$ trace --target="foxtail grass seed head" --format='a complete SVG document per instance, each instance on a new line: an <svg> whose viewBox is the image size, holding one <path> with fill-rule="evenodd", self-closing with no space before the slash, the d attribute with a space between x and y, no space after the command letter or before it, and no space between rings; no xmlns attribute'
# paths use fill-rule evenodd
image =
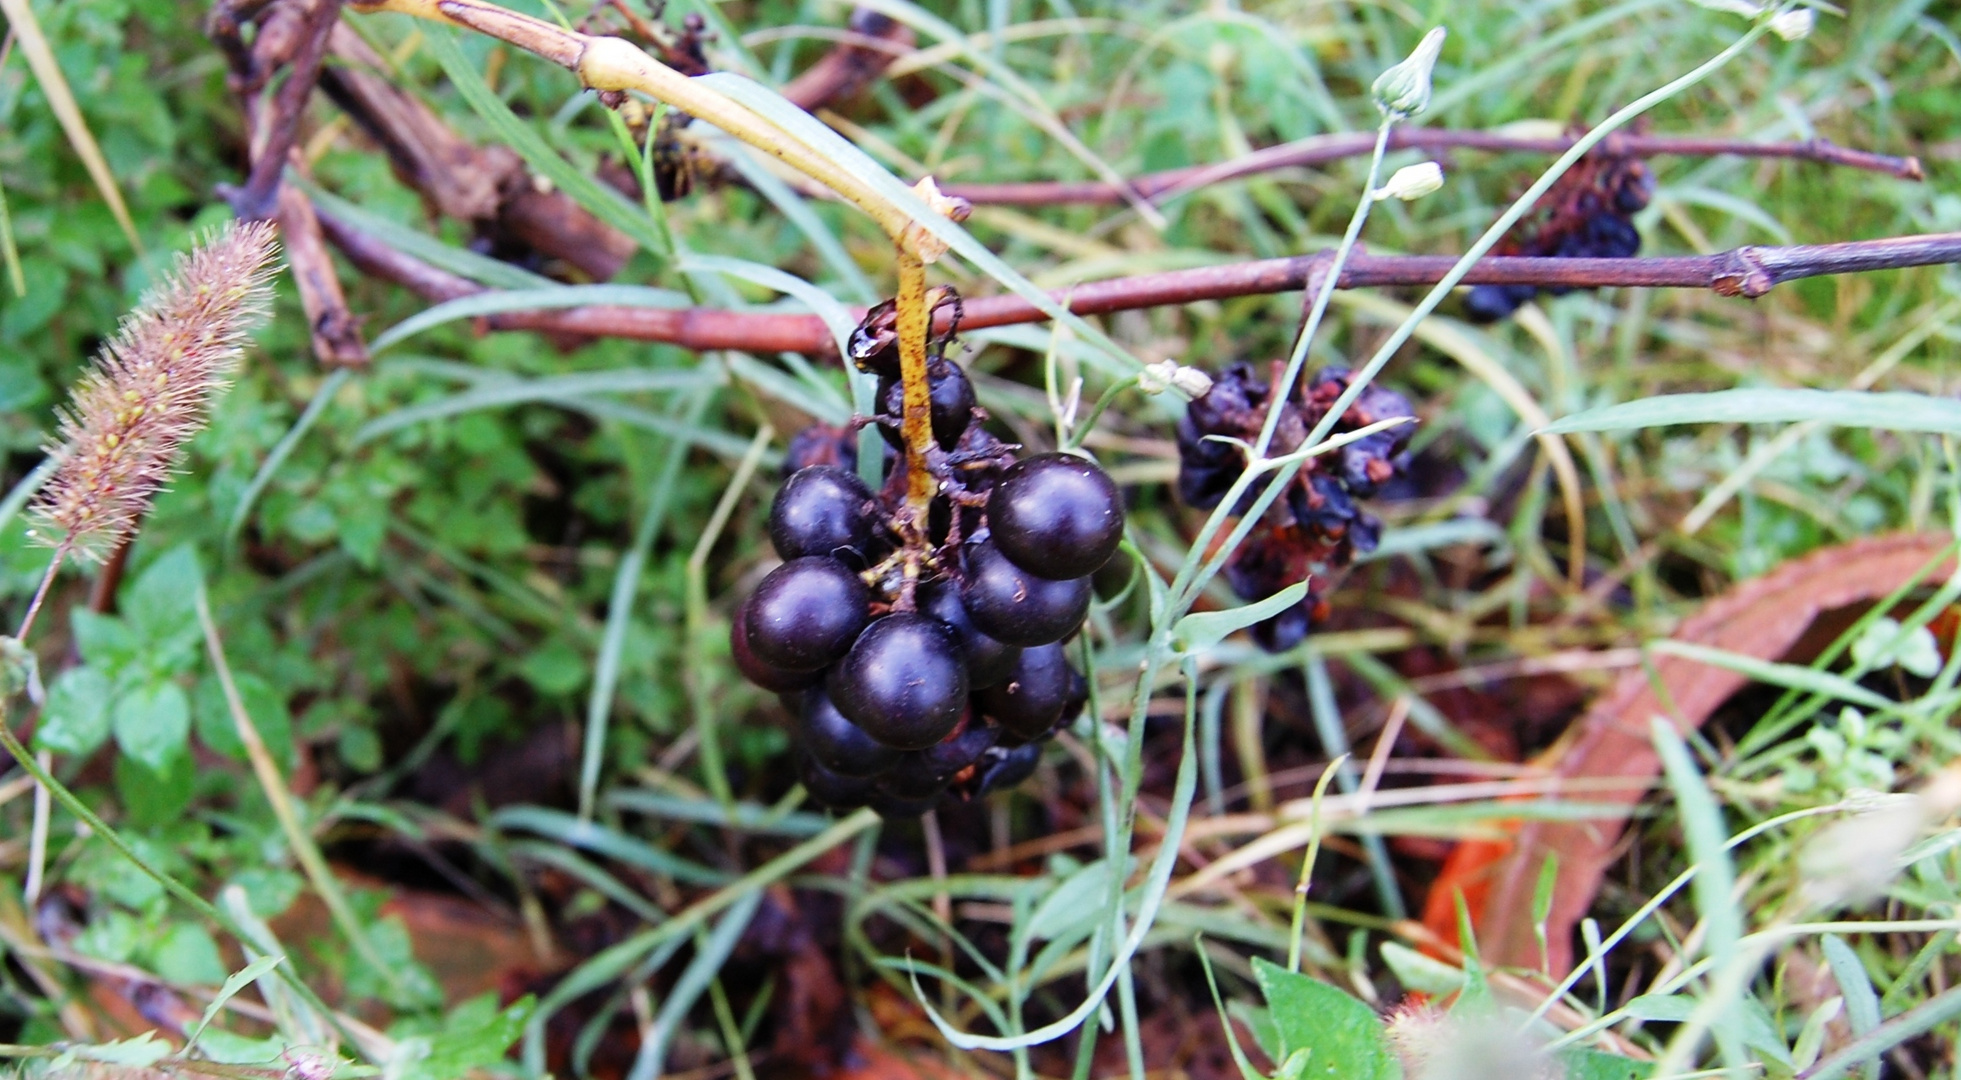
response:
<svg viewBox="0 0 1961 1080"><path fill-rule="evenodd" d="M269 312L276 239L270 223L228 225L179 261L126 318L73 389L69 406L60 413L57 443L49 449L61 462L31 510L37 541L99 562L145 513L178 464L184 444L205 426L211 401L227 384L242 351L248 329Z"/></svg>

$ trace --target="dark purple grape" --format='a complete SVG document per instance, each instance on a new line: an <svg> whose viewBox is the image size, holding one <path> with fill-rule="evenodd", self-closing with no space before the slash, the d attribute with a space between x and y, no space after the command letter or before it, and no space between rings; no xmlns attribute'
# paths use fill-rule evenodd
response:
<svg viewBox="0 0 1961 1080"><path fill-rule="evenodd" d="M1250 633L1256 644L1269 653L1278 653L1290 650L1304 641L1312 628L1311 607L1315 602L1312 597L1250 627Z"/></svg>
<svg viewBox="0 0 1961 1080"><path fill-rule="evenodd" d="M828 769L807 754L802 760L801 779L809 796L821 804L836 810L846 810L865 805L876 792L870 780L844 776Z"/></svg>
<svg viewBox="0 0 1961 1080"><path fill-rule="evenodd" d="M856 468L857 431L847 425L820 424L807 426L792 437L786 450L783 472L786 478L806 468L819 465L833 465L853 472Z"/></svg>
<svg viewBox="0 0 1961 1080"><path fill-rule="evenodd" d="M974 625L986 634L1008 644L1026 646L1047 644L1065 639L1079 627L1087 613L1091 588L1087 576L1063 581L1044 579L1019 568L989 542L967 546L965 553L965 574L961 590L961 599Z"/></svg>
<svg viewBox="0 0 1961 1080"><path fill-rule="evenodd" d="M867 622L870 591L856 573L838 560L821 557L804 557L788 561L766 576L746 603L746 638L748 646L763 663L791 671L810 671L827 666L845 654Z"/></svg>
<svg viewBox="0 0 1961 1080"><path fill-rule="evenodd" d="M844 552L861 557L872 535L871 493L856 475L836 466L816 466L794 473L779 490L774 499L768 521L769 536L778 555L786 560L807 556L834 556Z"/></svg>
<svg viewBox="0 0 1961 1080"><path fill-rule="evenodd" d="M897 313L895 300L886 300L872 307L847 340L846 353L859 370L893 378L898 377L900 361L897 346Z"/></svg>
<svg viewBox="0 0 1961 1080"><path fill-rule="evenodd" d="M878 742L840 713L822 691L814 689L804 693L799 730L803 746L813 759L831 771L848 777L872 777L887 770L900 759L900 752Z"/></svg>
<svg viewBox="0 0 1961 1080"><path fill-rule="evenodd" d="M881 790L896 797L908 799L924 798L944 790L960 772L976 762L995 744L999 736L998 729L978 724L971 724L958 734L923 750L907 754L878 782Z"/></svg>
<svg viewBox="0 0 1961 1080"><path fill-rule="evenodd" d="M958 365L942 358L932 358L928 364L928 383L931 406L930 417L934 437L942 449L953 450L971 424L977 401L971 381ZM880 430L887 442L896 448L903 447L903 385L895 378L881 379L878 390Z"/></svg>
<svg viewBox="0 0 1961 1080"><path fill-rule="evenodd" d="M918 592L918 612L943 622L952 629L967 667L970 690L990 686L1004 679L1021 651L1020 647L1004 644L975 628L960 598L958 588L947 578L920 585Z"/></svg>
<svg viewBox="0 0 1961 1080"><path fill-rule="evenodd" d="M1536 287L1528 285L1479 284L1471 287L1465 299L1465 314L1474 323L1495 323L1511 316L1519 307L1533 299L1537 292Z"/></svg>
<svg viewBox="0 0 1961 1080"><path fill-rule="evenodd" d="M791 671L766 663L755 655L748 642L747 623L752 596L739 605L731 624L731 651L734 662L741 674L750 682L764 689L779 693L792 693L816 685L823 677L823 670Z"/></svg>
<svg viewBox="0 0 1961 1080"><path fill-rule="evenodd" d="M993 719L1017 742L1032 742L1049 733L1061 718L1072 688L1072 676L1076 675L1068 662L1064 647L1059 643L1025 648L1005 680L975 694L976 703L984 714Z"/></svg>
<svg viewBox="0 0 1961 1080"><path fill-rule="evenodd" d="M981 795L1017 786L1033 775L1041 759L1041 748L1039 744L1031 743L1014 748L990 750L981 763L980 779L977 793Z"/></svg>
<svg viewBox="0 0 1961 1080"><path fill-rule="evenodd" d="M878 742L902 750L924 749L942 740L958 723L968 691L967 673L952 630L939 621L914 613L897 613L871 623L827 676L826 689L837 710Z"/></svg>
<svg viewBox="0 0 1961 1080"><path fill-rule="evenodd" d="M1042 577L1059 580L1083 577L1102 567L1115 552L1123 539L1124 511L1121 496L1110 476L1092 462L1066 454L1050 453L1024 459L1008 469L989 493L988 516L994 544L1017 566Z"/></svg>

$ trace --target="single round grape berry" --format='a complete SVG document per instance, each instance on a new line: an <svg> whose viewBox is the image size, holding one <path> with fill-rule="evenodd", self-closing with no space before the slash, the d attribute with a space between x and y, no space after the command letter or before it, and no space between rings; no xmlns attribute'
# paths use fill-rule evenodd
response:
<svg viewBox="0 0 1961 1080"><path fill-rule="evenodd" d="M970 689L992 686L1004 679L1021 651L1020 647L1006 644L983 633L974 626L960 598L959 590L950 580L942 579L921 586L918 591L918 612L947 624L952 629L967 667Z"/></svg>
<svg viewBox="0 0 1961 1080"><path fill-rule="evenodd" d="M1071 690L1073 670L1060 643L1025 648L1005 680L976 694L976 703L984 714L994 719L1015 742L1029 742L1039 739L1051 731L1060 719Z"/></svg>
<svg viewBox="0 0 1961 1080"><path fill-rule="evenodd" d="M1114 482L1094 463L1071 455L1052 453L1024 459L1008 469L989 494L988 516L994 542L1014 564L1032 573L1056 580L1084 577L1103 566L1116 551L1123 537L1124 513L1120 494Z"/></svg>
<svg viewBox="0 0 1961 1080"><path fill-rule="evenodd" d="M952 450L971 424L977 401L971 381L959 364L940 358L934 358L928 362L928 380L931 426L934 437L942 449ZM893 378L880 380L878 394L881 433L894 448L903 448L902 420L904 409L902 383Z"/></svg>
<svg viewBox="0 0 1961 1080"><path fill-rule="evenodd" d="M865 805L876 792L870 780L844 776L828 769L807 754L802 760L801 779L808 794L819 803L836 810L846 810Z"/></svg>
<svg viewBox="0 0 1961 1080"><path fill-rule="evenodd" d="M799 730L803 747L813 759L831 771L848 777L873 777L892 767L901 758L901 752L878 742L840 713L821 690L813 689L804 694Z"/></svg>
<svg viewBox="0 0 1961 1080"><path fill-rule="evenodd" d="M868 510L873 496L857 475L835 466L816 466L794 473L779 490L773 502L768 521L768 531L777 554L786 560L806 556L833 556L845 551L861 557L872 534L872 519Z"/></svg>
<svg viewBox="0 0 1961 1080"><path fill-rule="evenodd" d="M731 624L731 653L735 664L745 679L762 688L781 694L795 692L815 685L822 680L822 670L790 671L765 662L755 654L748 641L747 624L752 596L739 605Z"/></svg>
<svg viewBox="0 0 1961 1080"><path fill-rule="evenodd" d="M899 763L879 780L879 789L898 798L915 799L935 795L946 788L960 772L978 761L997 741L1000 730L985 725L971 724L959 733L923 750L905 754Z"/></svg>
<svg viewBox="0 0 1961 1080"><path fill-rule="evenodd" d="M791 671L809 671L825 667L844 655L867 622L870 591L856 573L835 558L805 557L787 561L764 578L746 604L746 642L756 657L768 665Z"/></svg>
<svg viewBox="0 0 1961 1080"><path fill-rule="evenodd" d="M827 693L839 712L880 743L902 750L924 749L942 740L958 724L968 691L967 672L951 629L939 621L914 613L897 613L881 618L868 626L827 677Z"/></svg>
<svg viewBox="0 0 1961 1080"><path fill-rule="evenodd" d="M1041 746L1031 743L1010 749L992 749L982 759L978 795L1015 787L1032 776L1041 759Z"/></svg>
<svg viewBox="0 0 1961 1080"><path fill-rule="evenodd" d="M1041 578L1015 565L990 541L966 547L966 570L961 590L961 599L975 627L997 640L1013 645L1033 646L1060 641L1075 632L1087 613L1090 597L1090 580L1086 576L1063 581Z"/></svg>

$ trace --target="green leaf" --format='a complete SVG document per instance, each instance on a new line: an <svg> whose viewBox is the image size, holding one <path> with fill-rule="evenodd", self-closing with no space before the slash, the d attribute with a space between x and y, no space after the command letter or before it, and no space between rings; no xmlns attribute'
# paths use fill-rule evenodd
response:
<svg viewBox="0 0 1961 1080"><path fill-rule="evenodd" d="M400 1074L403 1080L452 1080L471 1071L500 1063L510 1047L521 1034L535 1007L535 999L528 995L502 1010L497 1010L495 994L487 993L463 1003L448 1015L441 1032L427 1039L425 1056L409 1065Z"/></svg>
<svg viewBox="0 0 1961 1080"><path fill-rule="evenodd" d="M1463 969L1441 962L1395 942L1385 940L1380 947L1380 953L1385 963L1405 988L1437 996L1456 993L1465 986L1466 973Z"/></svg>
<svg viewBox="0 0 1961 1080"><path fill-rule="evenodd" d="M1224 611L1193 613L1182 617L1173 629L1174 639L1181 652L1194 652L1213 647L1232 633L1276 615L1299 602L1307 593L1310 582L1303 580L1261 601Z"/></svg>
<svg viewBox="0 0 1961 1080"><path fill-rule="evenodd" d="M284 696L262 677L246 672L239 672L234 682L244 709L272 757L282 770L290 771L296 760L291 716ZM221 683L214 675L199 681L195 698L194 720L197 736L207 747L235 761L245 761L247 756Z"/></svg>
<svg viewBox="0 0 1961 1080"><path fill-rule="evenodd" d="M1380 1021L1369 1006L1335 987L1287 970L1256 956L1253 961L1254 971L1272 1015L1284 1058L1305 1050L1310 1054L1300 1075L1306 1080L1399 1080L1402 1071L1389 1047Z"/></svg>
<svg viewBox="0 0 1961 1080"><path fill-rule="evenodd" d="M1693 423L1784 423L1805 421L1882 430L1961 434L1961 401L1918 394L1894 392L1829 391L1806 389L1740 389L1715 392L1656 396L1568 415L1539 430L1543 433L1597 432Z"/></svg>
<svg viewBox="0 0 1961 1080"><path fill-rule="evenodd" d="M141 653L141 647L136 636L122 619L77 607L72 613L70 623L81 656L91 664L99 666L112 682L120 677L123 669L131 664Z"/></svg>
<svg viewBox="0 0 1961 1080"><path fill-rule="evenodd" d="M1068 938L1086 931L1091 924L1104 917L1102 901L1110 889L1108 860L1097 860L1075 871L1052 888L1029 916L1024 931L1033 940Z"/></svg>
<svg viewBox="0 0 1961 1080"><path fill-rule="evenodd" d="M196 1026L189 1035L186 1045L186 1052L195 1045L227 1001L252 984L284 960L282 955L260 956L226 979L223 986L207 1007Z"/></svg>
<svg viewBox="0 0 1961 1080"><path fill-rule="evenodd" d="M195 597L201 585L202 575L193 544L185 543L171 549L151 562L135 580L122 599L122 612L131 629L146 641L161 641L186 634L197 635L198 627L195 609Z"/></svg>
<svg viewBox="0 0 1961 1080"><path fill-rule="evenodd" d="M1846 1017L1854 1037L1862 1037L1879 1026L1881 1018L1881 1003L1864 965L1854 950L1839 936L1825 933L1820 939L1821 950L1841 991ZM1878 1080L1881 1069L1881 1059L1876 1055L1861 1066L1863 1080Z"/></svg>
<svg viewBox="0 0 1961 1080"><path fill-rule="evenodd" d="M287 1040L277 1035L261 1038L251 1038L220 1029L213 1028L203 1032L199 1046L202 1058L222 1064L253 1065L282 1064L281 1056L288 1046Z"/></svg>
<svg viewBox="0 0 1961 1080"><path fill-rule="evenodd" d="M196 923L182 922L173 925L157 940L150 953L150 968L167 981L176 984L214 985L226 978L226 970L214 940L204 928Z"/></svg>
<svg viewBox="0 0 1961 1080"><path fill-rule="evenodd" d="M189 732L191 711L187 697L175 681L161 680L128 691L115 705L113 717L113 729L118 746L125 754L159 772L164 771L173 759L183 752Z"/></svg>
<svg viewBox="0 0 1961 1080"><path fill-rule="evenodd" d="M82 1059L137 1068L147 1068L173 1052L171 1044L156 1037L155 1032L146 1032L139 1036L97 1045L87 1045L74 1048L74 1053Z"/></svg>
<svg viewBox="0 0 1961 1080"><path fill-rule="evenodd" d="M162 768L154 768L127 754L117 756L113 763L113 774L117 791L130 822L142 828L161 828L175 823L188 806L194 793L196 770L191 755L179 753L168 760Z"/></svg>
<svg viewBox="0 0 1961 1080"><path fill-rule="evenodd" d="M1558 1054L1566 1080L1644 1080L1652 1074L1655 1062L1642 1061L1582 1047L1574 1047Z"/></svg>
<svg viewBox="0 0 1961 1080"><path fill-rule="evenodd" d="M85 664L62 673L50 688L40 722L35 731L34 740L37 747L58 753L82 755L91 753L102 745L110 733L110 682L99 667Z"/></svg>

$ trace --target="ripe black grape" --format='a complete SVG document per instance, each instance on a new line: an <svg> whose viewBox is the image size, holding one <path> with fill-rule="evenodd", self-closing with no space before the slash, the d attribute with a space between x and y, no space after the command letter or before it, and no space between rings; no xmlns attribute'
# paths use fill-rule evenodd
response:
<svg viewBox="0 0 1961 1080"><path fill-rule="evenodd" d="M746 643L764 664L791 671L810 671L827 666L845 654L868 619L869 589L852 569L832 558L804 557L788 561L771 572L756 588L746 606Z"/></svg>
<svg viewBox="0 0 1961 1080"><path fill-rule="evenodd" d="M912 613L893 613L870 624L827 677L826 690L838 711L882 744L904 750L923 749L940 741L958 724L969 688L966 671L952 630L939 621Z"/></svg>
<svg viewBox="0 0 1961 1080"><path fill-rule="evenodd" d="M967 667L970 689L977 689L993 685L1005 678L1021 651L1020 647L1006 644L982 632L974 626L961 600L958 588L950 580L943 579L920 586L918 593L918 611L947 625L954 634Z"/></svg>
<svg viewBox="0 0 1961 1080"><path fill-rule="evenodd" d="M795 472L777 492L768 520L768 529L775 551L785 560L808 556L833 556L847 553L861 557L872 535L871 493L856 475L836 466L816 466Z"/></svg>
<svg viewBox="0 0 1961 1080"><path fill-rule="evenodd" d="M766 663L756 656L748 641L747 623L752 597L739 606L731 625L731 650L733 659L739 671L751 682L760 687L780 694L794 692L816 685L822 678L822 670L792 671Z"/></svg>
<svg viewBox="0 0 1961 1080"><path fill-rule="evenodd" d="M840 713L821 690L813 689L803 695L799 732L805 749L814 759L832 772L848 777L873 777L892 767L900 758L901 752L878 742Z"/></svg>
<svg viewBox="0 0 1961 1080"><path fill-rule="evenodd" d="M977 793L983 795L1018 785L1032 776L1042 757L1040 744L1031 743L1010 749L993 748L980 761L980 776Z"/></svg>
<svg viewBox="0 0 1961 1080"><path fill-rule="evenodd" d="M970 545L965 550L966 567L960 596L974 625L989 636L1010 644L1028 646L1057 642L1075 632L1088 611L1091 581L1086 577L1058 581L1039 577L1016 566L990 542Z"/></svg>
<svg viewBox="0 0 1961 1080"><path fill-rule="evenodd" d="M971 380L957 364L941 358L934 358L928 362L928 379L931 425L934 437L942 449L952 450L970 426L977 401ZM903 386L896 378L880 380L878 394L880 429L888 443L897 448L902 446Z"/></svg>
<svg viewBox="0 0 1961 1080"><path fill-rule="evenodd" d="M1091 461L1056 452L1024 459L1006 470L989 494L988 514L993 542L1016 566L1042 577L1059 580L1083 577L1101 568L1116 551L1123 538L1124 514L1120 493L1111 478Z"/></svg>
<svg viewBox="0 0 1961 1080"><path fill-rule="evenodd" d="M1025 648L1005 680L976 694L976 702L984 714L999 723L1005 732L1019 742L1032 742L1048 734L1061 718L1072 689L1072 679L1079 678L1068 662L1064 647L1058 643Z"/></svg>
<svg viewBox="0 0 1961 1080"><path fill-rule="evenodd" d="M958 733L928 748L905 755L879 782L880 789L886 793L904 799L925 798L944 790L962 770L973 764L998 741L998 729L978 724L970 724Z"/></svg>

